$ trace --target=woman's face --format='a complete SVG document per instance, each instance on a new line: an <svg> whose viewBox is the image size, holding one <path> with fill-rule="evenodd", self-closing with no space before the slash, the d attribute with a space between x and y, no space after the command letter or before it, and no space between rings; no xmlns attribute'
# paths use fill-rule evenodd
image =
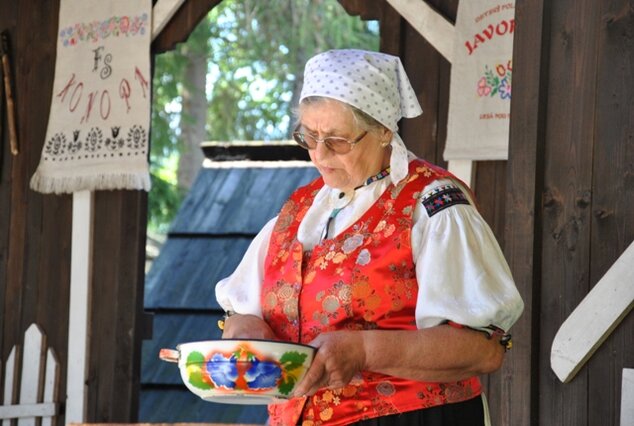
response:
<svg viewBox="0 0 634 426"><path fill-rule="evenodd" d="M317 168L328 186L342 190L351 190L362 184L370 177L376 174L389 165L390 149L381 146L381 142L389 142L392 133L386 129L381 132L371 131L349 152L345 154L337 154L326 147L324 143L317 143L317 147L309 151L310 158ZM332 99L300 106L300 123L303 131L320 139L331 136L343 137L352 141L365 131L355 125L352 111L339 101Z"/></svg>

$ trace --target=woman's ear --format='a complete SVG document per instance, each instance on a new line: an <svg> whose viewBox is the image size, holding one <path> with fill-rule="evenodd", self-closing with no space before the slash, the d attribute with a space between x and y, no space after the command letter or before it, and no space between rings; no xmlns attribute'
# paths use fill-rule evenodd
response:
<svg viewBox="0 0 634 426"><path fill-rule="evenodd" d="M381 145L382 147L386 147L391 143L393 132L390 130L384 127L381 132Z"/></svg>

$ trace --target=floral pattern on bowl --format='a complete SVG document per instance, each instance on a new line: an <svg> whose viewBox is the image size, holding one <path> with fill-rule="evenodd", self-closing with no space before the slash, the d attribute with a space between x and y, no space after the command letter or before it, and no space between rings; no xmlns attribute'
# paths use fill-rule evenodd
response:
<svg viewBox="0 0 634 426"><path fill-rule="evenodd" d="M295 386L303 376L312 362L315 349L309 346L283 342L252 340L227 340L195 342L178 345L178 362L182 379L189 390L204 399L216 402L262 404L282 401L289 398ZM166 360L162 350L161 357Z"/></svg>

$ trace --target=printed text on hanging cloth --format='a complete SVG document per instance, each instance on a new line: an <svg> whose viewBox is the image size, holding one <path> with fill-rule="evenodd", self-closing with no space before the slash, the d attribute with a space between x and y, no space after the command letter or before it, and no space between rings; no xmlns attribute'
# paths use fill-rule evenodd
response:
<svg viewBox="0 0 634 426"><path fill-rule="evenodd" d="M80 124L88 123L92 115L94 108L98 110L99 117L105 121L109 118L113 105L111 90L86 88L84 82L76 79L74 72L68 79L62 90L55 95L57 100L61 105L66 104L70 113L77 114ZM130 78L122 78L118 83L118 87L115 87L117 94L115 98L117 100L114 104L115 108L119 107L126 108L127 113L131 112L130 99L134 96L141 96L146 99L149 86L148 80L138 68L135 66ZM98 63L102 60L100 52L103 48L94 49L95 57L95 65L94 72L99 72ZM107 54L100 74L110 76L110 65L107 61Z"/></svg>

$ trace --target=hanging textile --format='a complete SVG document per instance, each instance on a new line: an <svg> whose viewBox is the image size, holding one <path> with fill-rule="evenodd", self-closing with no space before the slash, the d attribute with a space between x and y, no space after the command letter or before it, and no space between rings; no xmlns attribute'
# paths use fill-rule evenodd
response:
<svg viewBox="0 0 634 426"><path fill-rule="evenodd" d="M514 25L514 1L505 2L486 0L460 1L457 14L455 43L451 74L449 111L446 148L444 154L444 160L503 160L508 158L508 145L512 80L512 56Z"/></svg>
<svg viewBox="0 0 634 426"><path fill-rule="evenodd" d="M149 145L150 101L150 84L151 0L62 0L60 6L55 75L48 126L39 166L31 180L31 188L42 193L70 193L82 190L118 189L150 189L150 183L147 158Z"/></svg>

